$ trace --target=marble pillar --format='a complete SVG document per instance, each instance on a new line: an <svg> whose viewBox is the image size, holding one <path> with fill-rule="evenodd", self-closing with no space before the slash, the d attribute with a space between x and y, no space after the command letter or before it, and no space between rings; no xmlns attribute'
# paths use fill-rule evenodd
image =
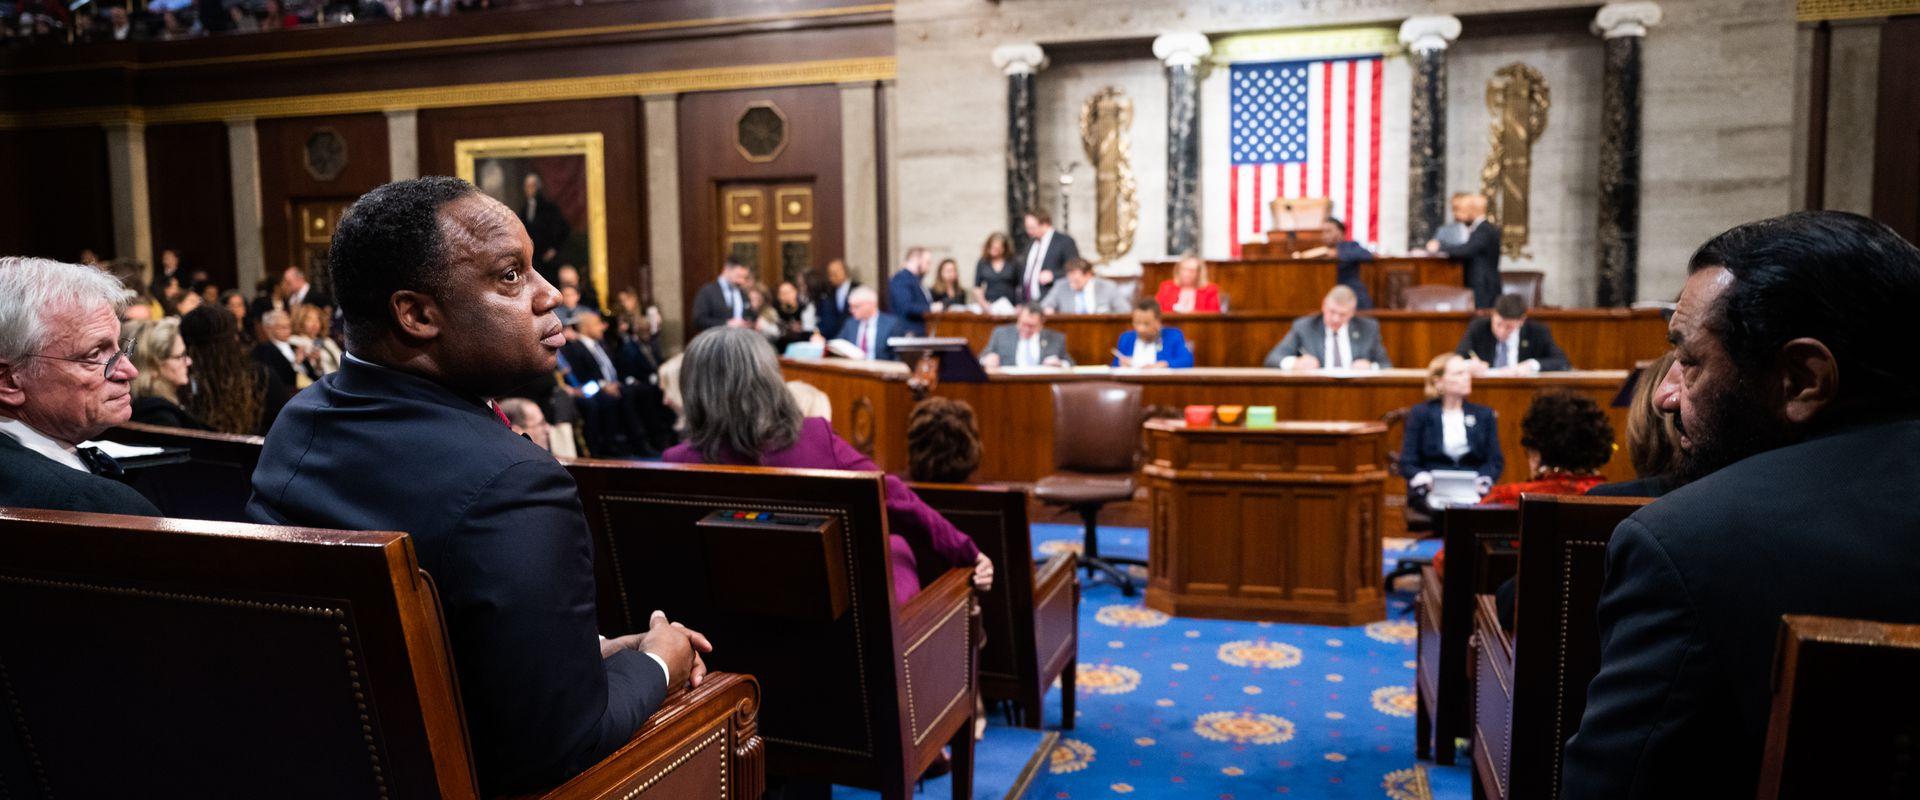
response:
<svg viewBox="0 0 1920 800"><path fill-rule="evenodd" d="M1449 43L1460 34L1461 22L1451 15L1409 17L1399 29L1399 41L1407 47L1412 76L1409 153L1408 240L1410 249L1421 247L1446 220L1447 203L1446 168L1447 73L1445 55Z"/></svg>
<svg viewBox="0 0 1920 800"><path fill-rule="evenodd" d="M685 306L682 245L677 109L678 94L653 94L643 96L644 172L646 177L647 223L652 301L661 311L662 323L660 333L664 353L672 353L683 345L685 338Z"/></svg>
<svg viewBox="0 0 1920 800"><path fill-rule="evenodd" d="M1165 64L1168 84L1167 125L1167 232L1166 254L1180 254L1198 250L1201 236L1198 191L1200 124L1199 104L1202 63L1211 53L1210 41L1200 33L1169 33L1158 37L1153 44L1154 55Z"/></svg>
<svg viewBox="0 0 1920 800"><path fill-rule="evenodd" d="M265 275L265 257L263 239L263 223L258 136L254 118L226 119L230 161L230 194L232 205L237 281L237 287L251 288Z"/></svg>
<svg viewBox="0 0 1920 800"><path fill-rule="evenodd" d="M1599 190L1597 305L1601 307L1625 307L1637 300L1637 267L1639 244L1642 82L1641 49L1648 28L1661 21L1661 7L1651 2L1610 3L1598 11L1592 29L1605 40Z"/></svg>
<svg viewBox="0 0 1920 800"><path fill-rule="evenodd" d="M823 268L827 259L841 256L856 279L868 285L879 285L888 274L880 247L879 180L876 118L878 111L878 88L875 81L840 85L843 224L843 254L817 254L815 259Z"/></svg>
<svg viewBox="0 0 1920 800"><path fill-rule="evenodd" d="M1036 75L1047 63L1046 55L1036 43L1002 45L994 50L992 56L994 64L1004 72L1008 81L1008 114L1006 168L1006 197L1009 231L1016 253L1024 252L1029 242L1023 223L1024 215L1039 204L1039 173L1036 130Z"/></svg>
<svg viewBox="0 0 1920 800"><path fill-rule="evenodd" d="M384 112L387 122L389 161L389 181L409 180L419 178L418 121L418 110L410 109L389 109Z"/></svg>
<svg viewBox="0 0 1920 800"><path fill-rule="evenodd" d="M152 264L151 223L144 123L126 121L106 124L106 135L111 205L114 240L113 255L117 258L133 258L144 264Z"/></svg>

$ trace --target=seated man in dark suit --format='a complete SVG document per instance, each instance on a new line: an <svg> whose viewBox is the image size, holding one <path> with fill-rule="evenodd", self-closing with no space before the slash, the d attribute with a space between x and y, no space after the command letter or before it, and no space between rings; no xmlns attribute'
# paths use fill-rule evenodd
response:
<svg viewBox="0 0 1920 800"><path fill-rule="evenodd" d="M979 363L989 369L1004 367L1071 367L1073 362L1067 351L1066 337L1062 332L1044 328L1045 313L1039 303L1027 303L1018 310L1015 324L997 326L991 333L988 345L979 353Z"/></svg>
<svg viewBox="0 0 1920 800"><path fill-rule="evenodd" d="M581 391L574 401L586 425L585 435L590 453L596 457L658 457L636 401L638 395L629 393L634 383L632 376L620 370L606 344L607 324L597 311L582 307L575 315L573 326L577 333L562 348L561 352L569 369L568 384Z"/></svg>
<svg viewBox="0 0 1920 800"><path fill-rule="evenodd" d="M879 311L878 294L869 287L858 287L849 292L847 320L842 324L836 339L851 343L864 354L865 360L897 360L896 355L886 340L890 338L911 335L900 318L892 314Z"/></svg>
<svg viewBox="0 0 1920 800"><path fill-rule="evenodd" d="M489 400L552 370L562 341L556 290L533 269L533 244L510 209L454 177L431 177L387 184L361 197L342 217L330 246L330 265L349 334L345 364L287 405L269 433L255 474L248 516L256 522L344 529L406 531L440 594L482 793L488 797L547 789L590 767L627 742L670 691L705 671L694 651L709 649L704 638L655 614L649 631L606 641L598 636L592 543L574 483L551 455L515 433Z"/></svg>
<svg viewBox="0 0 1920 800"><path fill-rule="evenodd" d="M1910 496L1920 475L1920 362L1914 359L1908 321L1920 301L1920 252L1881 223L1841 212L1804 212L1736 227L1707 242L1694 255L1668 332L1677 349L1679 388L1666 402L1679 416L1682 479L1693 479L1622 522L1609 541L1605 582L1597 610L1601 655L1582 721L1565 750L1562 798L1746 797L1754 794L1769 717L1775 647L1783 614L1823 615L1907 624L1920 623L1920 587L1912 573L1920 558L1920 507Z"/></svg>
<svg viewBox="0 0 1920 800"><path fill-rule="evenodd" d="M697 292L693 303L690 335L708 328L726 326L753 326L754 313L747 292L751 282L751 272L746 265L730 257L724 262L719 279L702 286Z"/></svg>
<svg viewBox="0 0 1920 800"><path fill-rule="evenodd" d="M94 268L39 259L0 257L0 507L10 507L158 516L155 506L130 487L112 479L120 472L109 458L83 443L132 417L132 382L138 373L123 346L119 314L132 295L111 275Z"/></svg>
<svg viewBox="0 0 1920 800"><path fill-rule="evenodd" d="M1300 317L1293 322L1287 335L1269 351L1264 361L1265 367L1297 371L1323 369L1385 369L1393 366L1383 346L1378 322L1371 318L1356 316L1357 296L1347 286L1337 285L1323 298L1322 313Z"/></svg>
<svg viewBox="0 0 1920 800"><path fill-rule="evenodd" d="M272 310L263 315L260 321L260 328L265 338L253 347L250 356L284 386L296 389L301 386L299 378L304 375L311 381L311 374L306 371L307 367L304 352L290 341L292 331L290 317L286 311Z"/></svg>
<svg viewBox="0 0 1920 800"><path fill-rule="evenodd" d="M1476 376L1530 375L1545 371L1565 371L1573 368L1544 323L1527 318L1528 307L1525 298L1518 294L1505 294L1495 302L1491 318L1478 317L1472 320L1456 349L1457 354L1468 358Z"/></svg>

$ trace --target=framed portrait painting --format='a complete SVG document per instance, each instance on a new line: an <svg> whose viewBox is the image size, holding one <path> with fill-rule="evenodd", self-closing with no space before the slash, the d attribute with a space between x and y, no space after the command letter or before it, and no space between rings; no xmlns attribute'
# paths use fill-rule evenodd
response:
<svg viewBox="0 0 1920 800"><path fill-rule="evenodd" d="M572 265L603 302L610 298L608 287L604 137L598 132L573 134L458 140L454 143L457 174L514 211L526 227L534 245L534 268L558 287L557 273L562 266Z"/></svg>

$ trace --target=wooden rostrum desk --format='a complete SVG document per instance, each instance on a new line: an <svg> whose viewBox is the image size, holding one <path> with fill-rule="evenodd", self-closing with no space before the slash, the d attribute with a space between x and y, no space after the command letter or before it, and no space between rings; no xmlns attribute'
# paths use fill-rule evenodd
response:
<svg viewBox="0 0 1920 800"><path fill-rule="evenodd" d="M1282 422L1271 428L1232 426L1189 427L1183 420L1152 420L1145 425L1148 459L1142 470L1149 493L1150 527L1146 606L1174 615L1349 626L1385 619L1381 582L1383 482L1387 475L1387 425L1377 422Z"/></svg>

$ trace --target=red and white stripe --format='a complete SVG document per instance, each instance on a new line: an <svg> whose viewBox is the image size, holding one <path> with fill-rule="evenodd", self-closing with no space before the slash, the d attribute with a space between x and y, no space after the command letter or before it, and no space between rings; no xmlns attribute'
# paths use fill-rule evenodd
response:
<svg viewBox="0 0 1920 800"><path fill-rule="evenodd" d="M1229 237L1232 257L1239 258L1242 242L1262 242L1273 225L1268 205L1276 198L1330 198L1334 215L1347 223L1350 238L1374 248L1378 246L1382 75L1382 60L1377 58L1318 61L1308 66L1309 87L1308 157L1304 163L1230 166Z"/></svg>

